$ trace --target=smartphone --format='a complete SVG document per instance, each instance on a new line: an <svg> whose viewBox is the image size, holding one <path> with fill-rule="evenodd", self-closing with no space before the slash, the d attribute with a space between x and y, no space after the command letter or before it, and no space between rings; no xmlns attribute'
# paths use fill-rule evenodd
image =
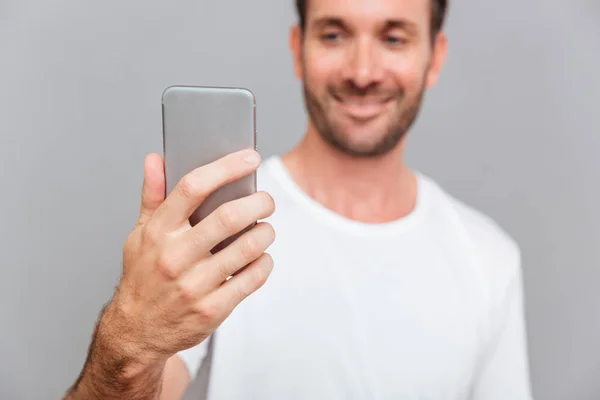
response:
<svg viewBox="0 0 600 400"><path fill-rule="evenodd" d="M256 103L254 94L249 89L232 87L180 86L169 86L162 95L163 143L163 155L165 164L166 186L167 196L182 177L197 168L215 161L228 154L250 148L256 149ZM211 194L190 217L190 223L193 227L224 203L256 193L256 171L252 174L225 185ZM220 251L257 223L252 225L225 240L213 249L213 253Z"/></svg>

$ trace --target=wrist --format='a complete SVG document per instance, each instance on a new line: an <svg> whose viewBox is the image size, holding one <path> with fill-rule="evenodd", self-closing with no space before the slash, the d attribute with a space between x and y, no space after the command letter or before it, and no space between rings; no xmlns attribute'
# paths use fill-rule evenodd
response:
<svg viewBox="0 0 600 400"><path fill-rule="evenodd" d="M133 337L130 325L118 306L113 302L105 306L98 321L88 353L88 357L81 375L71 391L71 398L76 399L82 398L89 399L121 398L136 399L154 399L158 397L162 384L162 380L166 359L144 349L138 338Z"/></svg>
<svg viewBox="0 0 600 400"><path fill-rule="evenodd" d="M161 373L167 361L167 357L152 349L142 336L131 324L136 320L127 314L123 307L122 308L116 298L105 309L99 321L97 330L94 340L94 346L90 353L92 363L100 373L111 375L116 383L128 383L146 375Z"/></svg>
<svg viewBox="0 0 600 400"><path fill-rule="evenodd" d="M126 302L121 302L116 295L109 304L104 306L97 321L83 370L73 386L68 390L66 399L85 399L90 400L112 398L125 398L133 400L157 399L160 393L165 365L168 357L157 349L153 347L143 330L135 326L136 321L131 312L127 312Z"/></svg>
<svg viewBox="0 0 600 400"><path fill-rule="evenodd" d="M158 399L162 389L164 367L157 364L143 368L137 368L123 367L120 373L112 374L114 366L110 366L108 369L103 365L90 363L84 371L80 379L70 392L66 399L71 400L98 400L110 398L119 398L134 400L154 400Z"/></svg>

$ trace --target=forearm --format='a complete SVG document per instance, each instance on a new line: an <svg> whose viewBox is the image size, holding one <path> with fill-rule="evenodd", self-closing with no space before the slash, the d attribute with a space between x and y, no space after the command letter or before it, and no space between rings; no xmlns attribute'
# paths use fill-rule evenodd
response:
<svg viewBox="0 0 600 400"><path fill-rule="evenodd" d="M119 327L110 311L105 308L102 313L95 330L86 361L78 379L65 396L65 400L94 399L123 399L140 400L159 399L165 362L156 359L143 361L139 354L121 333L123 329Z"/></svg>

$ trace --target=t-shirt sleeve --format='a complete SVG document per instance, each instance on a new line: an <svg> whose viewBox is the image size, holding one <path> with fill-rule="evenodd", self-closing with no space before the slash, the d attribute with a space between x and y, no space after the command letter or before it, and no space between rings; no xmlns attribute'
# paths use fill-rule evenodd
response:
<svg viewBox="0 0 600 400"><path fill-rule="evenodd" d="M529 400L533 399L530 386L525 323L523 305L523 291L521 274L517 273L507 287L502 301L497 305L492 333L484 352L473 388L471 400Z"/></svg>
<svg viewBox="0 0 600 400"><path fill-rule="evenodd" d="M205 360L208 353L208 348L211 337L210 336L204 340L204 341L197 345L188 349L178 352L177 355L185 364L192 380L194 380L200 368Z"/></svg>
<svg viewBox="0 0 600 400"><path fill-rule="evenodd" d="M456 209L467 234L466 237L469 248L473 251L476 269L482 278L481 287L485 295L482 303L484 311L484 337L471 387L471 395L469 400L533 400L531 392L524 306L524 292L522 272L522 258L519 246L498 224L489 217L457 201Z"/></svg>

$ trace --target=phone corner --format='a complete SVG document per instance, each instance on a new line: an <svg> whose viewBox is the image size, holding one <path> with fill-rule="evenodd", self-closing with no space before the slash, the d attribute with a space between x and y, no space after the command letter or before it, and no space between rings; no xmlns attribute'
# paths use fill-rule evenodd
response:
<svg viewBox="0 0 600 400"><path fill-rule="evenodd" d="M168 85L163 91L161 95L161 103L165 104L164 103L165 101L169 96L169 95L179 87L178 85Z"/></svg>
<svg viewBox="0 0 600 400"><path fill-rule="evenodd" d="M254 92L250 89L246 87L238 87L237 90L238 90L248 98L252 103L255 108L256 106L256 96Z"/></svg>

